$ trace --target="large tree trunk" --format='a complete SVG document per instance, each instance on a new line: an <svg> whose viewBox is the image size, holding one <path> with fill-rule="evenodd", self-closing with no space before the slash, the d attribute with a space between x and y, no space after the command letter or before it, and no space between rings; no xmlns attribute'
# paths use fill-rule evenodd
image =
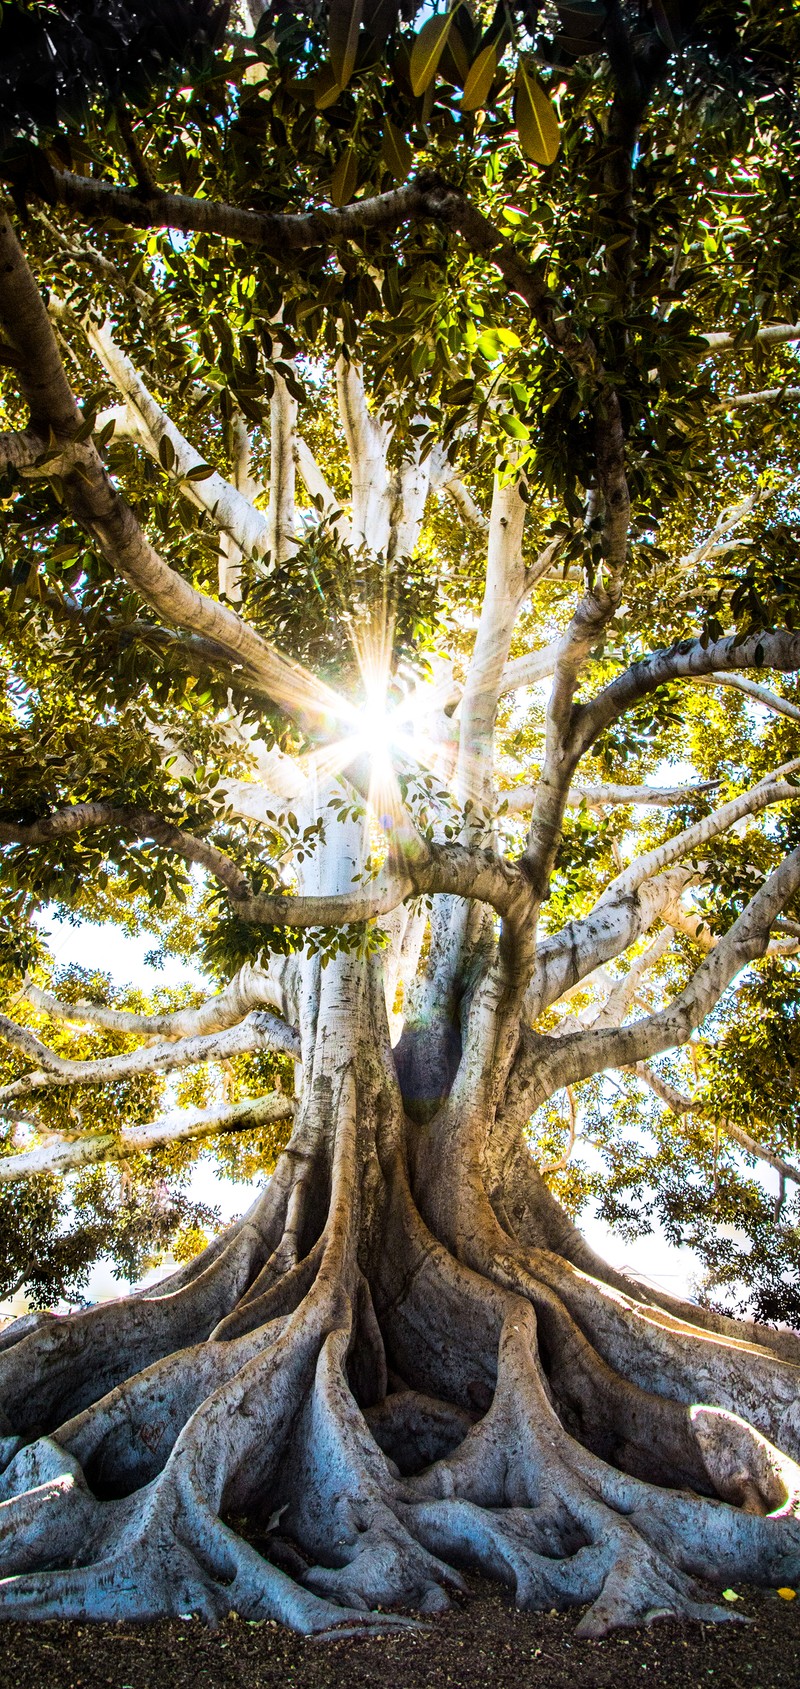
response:
<svg viewBox="0 0 800 1689"><path fill-rule="evenodd" d="M640 1289L599 1268L536 1175L522 1144L507 1143L479 1163L464 1154L452 1095L427 1124L412 1124L404 1105L389 1036L379 958L353 952L302 963L298 990L305 1081L295 1133L266 1189L246 1217L190 1264L151 1290L64 1317L29 1315L4 1332L0 1382L5 1417L1 1610L7 1616L149 1617L195 1611L213 1621L230 1609L318 1633L345 1624L392 1624L384 1609L437 1611L470 1567L507 1582L525 1608L588 1604L583 1635L668 1613L720 1619L730 1614L694 1581L792 1583L800 1577L800 1344L793 1338L643 1301Z"/></svg>

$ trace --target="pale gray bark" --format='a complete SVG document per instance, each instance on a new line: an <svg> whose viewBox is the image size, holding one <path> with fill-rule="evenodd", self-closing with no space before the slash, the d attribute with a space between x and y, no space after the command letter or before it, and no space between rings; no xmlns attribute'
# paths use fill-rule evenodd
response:
<svg viewBox="0 0 800 1689"><path fill-rule="evenodd" d="M198 1141L229 1132L250 1131L274 1122L293 1119L295 1109L292 1099L279 1093L268 1093L227 1107L188 1109L165 1114L139 1126L122 1126L118 1134L86 1131L69 1139L61 1139L48 1134L43 1143L34 1148L0 1157L0 1183L33 1177L43 1173L62 1175L112 1159L124 1161L126 1157L184 1141Z"/></svg>

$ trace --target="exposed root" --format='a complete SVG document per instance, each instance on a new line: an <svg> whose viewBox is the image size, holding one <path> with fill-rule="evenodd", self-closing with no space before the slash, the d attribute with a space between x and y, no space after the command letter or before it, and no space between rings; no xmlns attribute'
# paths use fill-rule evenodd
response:
<svg viewBox="0 0 800 1689"><path fill-rule="evenodd" d="M581 1635L598 1636L619 1625L645 1622L662 1615L725 1620L731 1611L710 1601L692 1580L699 1576L716 1583L752 1575L756 1564L762 1576L790 1581L800 1575L800 1472L794 1468L794 1494L781 1519L763 1519L716 1502L660 1489L617 1473L571 1439L557 1417L535 1357L535 1319L528 1305L518 1301L509 1315L501 1338L497 1389L491 1409L453 1454L407 1482L406 1490L425 1502L423 1510L410 1503L411 1526L434 1551L474 1562L513 1585L519 1604L531 1607L593 1603L580 1628ZM764 1460L780 1466L785 1480L789 1476L776 1450L763 1449ZM733 1429L743 1436L750 1429L741 1425Z"/></svg>
<svg viewBox="0 0 800 1689"><path fill-rule="evenodd" d="M800 1582L800 1469L791 1457L798 1410L798 1368L732 1331L710 1332L603 1283L551 1251L523 1243L500 1226L479 1181L431 1194L424 1220L412 1197L405 1168L403 1113L377 1056L360 1070L332 1038L315 1050L310 1100L270 1188L242 1224L154 1295L71 1316L22 1322L0 1354L0 1381L8 1432L0 1491L0 1615L19 1617L147 1618L195 1611L212 1624L232 1608L251 1618L271 1617L309 1634L409 1622L388 1609L437 1613L471 1567L506 1581L523 1607L587 1606L579 1632L588 1636L662 1616L730 1620L707 1586L745 1580Z"/></svg>

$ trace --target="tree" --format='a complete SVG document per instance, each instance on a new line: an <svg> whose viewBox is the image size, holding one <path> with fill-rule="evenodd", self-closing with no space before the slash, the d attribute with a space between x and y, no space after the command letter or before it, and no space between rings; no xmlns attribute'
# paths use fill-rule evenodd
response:
<svg viewBox="0 0 800 1689"><path fill-rule="evenodd" d="M508 1581L522 1606L588 1604L582 1635L664 1614L728 1617L697 1579L798 1581L798 1337L652 1292L596 1258L538 1169L527 1126L553 1139L552 1099L611 1117L606 1073L623 1075L613 1152L641 1160L630 1123L646 1092L665 1105L700 1169L710 1135L723 1181L727 1141L795 1178L790 1081L800 855L794 836L797 612L796 515L798 248L791 201L798 133L791 78L799 41L791 9L654 4L437 14L417 31L372 7L332 6L329 24L297 8L236 20L218 59L136 112L94 110L85 128L21 141L3 166L24 225L0 227L7 515L3 822L8 1071L2 1091L12 1203L68 1169L293 1117L291 1137L248 1214L152 1289L63 1317L37 1312L4 1331L0 1369L6 1438L3 1612L104 1617L236 1610L315 1632L443 1606L464 1564ZM175 949L200 954L222 989L203 1003L120 1005L91 973L54 991L32 916L44 902L146 924ZM232 1061L234 1095L159 1115L160 1075ZM688 1060L658 1065L716 1016L714 1037ZM546 1158L575 1206L568 1150ZM668 762L690 762L689 778L652 778ZM768 1005L758 1044L751 1002Z"/></svg>

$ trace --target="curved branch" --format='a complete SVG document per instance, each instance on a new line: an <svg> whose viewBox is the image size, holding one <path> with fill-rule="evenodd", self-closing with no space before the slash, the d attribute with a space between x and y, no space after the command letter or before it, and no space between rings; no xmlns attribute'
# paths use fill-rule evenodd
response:
<svg viewBox="0 0 800 1689"><path fill-rule="evenodd" d="M750 962L763 956L768 948L772 921L800 886L800 847L788 856L753 897L745 910L700 966L681 994L668 1006L629 1025L611 1029L585 1031L559 1038L542 1038L534 1041L535 1090L540 1101L568 1083L586 1078L609 1067L630 1067L663 1051L681 1045L703 1021L737 973Z"/></svg>
<svg viewBox="0 0 800 1689"><path fill-rule="evenodd" d="M141 839L152 838L156 843L174 850L186 860L204 867L238 900L248 896L250 888L246 877L227 856L207 841L196 838L151 812L100 802L89 801L71 805L29 824L0 822L0 844L27 847L47 844L55 840L72 837L81 832L102 828L115 828Z"/></svg>
<svg viewBox="0 0 800 1689"><path fill-rule="evenodd" d="M416 891L411 877L398 874L384 874L366 886L347 893L324 895L252 895L237 903L236 912L242 919L257 924L292 926L299 929L363 923L377 919L388 914Z"/></svg>
<svg viewBox="0 0 800 1689"><path fill-rule="evenodd" d="M675 868L631 891L599 903L586 917L569 922L557 933L544 939L538 946L535 967L525 1001L525 1016L532 1021L600 966L625 952L659 917L675 927L675 911L681 894L698 876L689 869Z"/></svg>
<svg viewBox="0 0 800 1689"><path fill-rule="evenodd" d="M740 1127L721 1116L716 1122L731 1140L753 1157L768 1164L784 1178L800 1186L800 1170ZM630 1069L678 1118L688 1113L707 1112L699 1101L670 1085L645 1062L638 1062Z"/></svg>
<svg viewBox="0 0 800 1689"><path fill-rule="evenodd" d="M289 1055L296 1060L300 1058L300 1042L297 1033L277 1016L267 1011L252 1011L240 1024L224 1031L149 1046L120 1054L87 1061L59 1057L25 1029L0 1016L0 1036L40 1062L40 1070L24 1075L0 1089L0 1107L18 1097L75 1084L98 1084L122 1080L145 1073L173 1071L199 1062L223 1060L240 1054L267 1051Z"/></svg>
<svg viewBox="0 0 800 1689"><path fill-rule="evenodd" d="M796 722L800 722L800 707L783 698L778 694L756 682L739 675L731 674L715 673L709 676L693 676L694 684L712 687L725 686L740 691L772 711Z"/></svg>
<svg viewBox="0 0 800 1689"><path fill-rule="evenodd" d="M465 197L431 174L424 174L402 187L341 208L296 214L259 213L226 203L160 191L157 196L144 196L136 189L48 167L46 197L93 221L111 218L135 227L171 229L217 235L270 251L276 259L314 247L328 249L374 228L393 229L409 219L449 222L460 208L465 222L470 211L480 226L486 222ZM701 333L697 338L697 356L743 349L735 331ZM758 345L778 345L800 339L800 324L780 324L761 327L752 339ZM33 198L41 194L41 181L31 180L24 185ZM515 263L519 264L510 242L503 241ZM6 179L18 180L18 167L12 176L6 171ZM502 237L492 231L499 246ZM505 280L514 279L503 270Z"/></svg>
<svg viewBox="0 0 800 1689"><path fill-rule="evenodd" d="M772 777L725 804L692 826L684 829L657 847L637 858L610 883L600 901L607 897L618 896L634 890L646 880L681 858L686 856L719 834L728 831L745 818L775 803L796 800L800 795L798 787Z"/></svg>
<svg viewBox="0 0 800 1689"><path fill-rule="evenodd" d="M65 497L75 519L92 536L115 573L121 575L165 621L207 638L224 649L227 661L239 662L284 710L307 731L327 739L330 735L330 713L338 716L341 702L336 693L275 650L231 608L209 597L168 566L148 541L131 510L114 487L92 442L71 445L84 420L69 386L45 306L8 218L0 215L0 321L16 354L20 389L30 411L32 429L50 431L65 445L68 462L48 465L49 473L63 473Z"/></svg>
<svg viewBox="0 0 800 1689"><path fill-rule="evenodd" d="M274 1091L258 1099L249 1099L226 1108L192 1109L163 1115L141 1126L123 1127L119 1134L88 1134L69 1140L49 1140L39 1147L0 1158L0 1183L32 1177L44 1173L60 1176L83 1167L109 1160L119 1161L135 1154L189 1140L195 1141L228 1132L250 1131L276 1121L293 1119L296 1107L290 1097Z"/></svg>
<svg viewBox="0 0 800 1689"><path fill-rule="evenodd" d="M800 635L780 630L773 632L754 632L739 642L733 634L704 646L700 639L684 641L668 650L656 652L632 666L607 686L590 702L578 708L573 719L572 746L577 759L585 753L599 734L642 698L668 683L714 675L718 672L773 669L782 672L791 672L800 668Z"/></svg>
<svg viewBox="0 0 800 1689"><path fill-rule="evenodd" d="M188 1007L160 1014L142 1014L85 1001L67 1002L27 981L23 987L24 995L33 1006L59 1020L93 1026L126 1034L173 1039L190 1037L224 1030L240 1022L252 1009L267 1007L280 1011L282 994L278 983L258 965L244 964L224 989L197 1007Z"/></svg>
<svg viewBox="0 0 800 1689"><path fill-rule="evenodd" d="M698 796L703 796L717 789L720 781L710 781L675 787L652 787L645 784L633 786L610 784L585 785L572 782L567 797L567 807L578 807L584 803L590 808L602 809L609 806L624 805L670 808ZM512 814L531 808L535 799L536 788L531 785L520 785L500 795L505 799L507 812Z"/></svg>

